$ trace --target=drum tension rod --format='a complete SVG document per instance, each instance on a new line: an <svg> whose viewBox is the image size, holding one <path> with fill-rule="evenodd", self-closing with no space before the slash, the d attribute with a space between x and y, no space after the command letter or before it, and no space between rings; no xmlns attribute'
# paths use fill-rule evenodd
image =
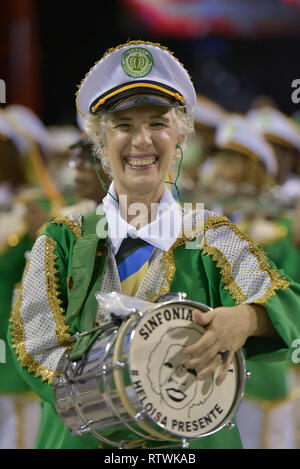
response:
<svg viewBox="0 0 300 469"><path fill-rule="evenodd" d="M112 321L104 323L88 331L87 331L80 333L78 332L70 338L70 342L74 342L78 340L80 338L86 336L95 332L99 330L105 331L111 329L115 327L119 327L122 323L122 319L118 317L115 316L115 319Z"/></svg>

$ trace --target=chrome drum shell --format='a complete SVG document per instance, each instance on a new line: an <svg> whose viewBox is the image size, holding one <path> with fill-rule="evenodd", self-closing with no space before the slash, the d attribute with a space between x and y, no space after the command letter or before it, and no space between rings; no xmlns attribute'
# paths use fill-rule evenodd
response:
<svg viewBox="0 0 300 469"><path fill-rule="evenodd" d="M166 428L149 413L145 408L133 380L130 354L139 328L145 320L165 308L177 307L197 309L204 312L210 310L208 306L185 299L182 294L168 296L170 300L152 304L150 309L133 315L118 328L113 328L104 332L95 342L88 352L86 357L75 363L70 361L68 351L63 355L58 365L58 373L53 383L57 413L73 436L85 434L91 434L104 443L121 448L141 447L142 441L151 440L151 447L188 447L189 440L205 437L225 427L232 427L231 421L243 397L246 375L244 358L241 350L235 354L236 380L237 385L229 410L220 422L206 432L200 432L190 438L186 432L179 431ZM103 430L121 428L126 430L129 437L125 442L103 436Z"/></svg>

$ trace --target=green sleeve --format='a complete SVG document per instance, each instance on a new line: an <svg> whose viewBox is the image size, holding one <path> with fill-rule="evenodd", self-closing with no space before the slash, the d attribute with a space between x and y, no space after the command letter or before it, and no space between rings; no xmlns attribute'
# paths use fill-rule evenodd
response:
<svg viewBox="0 0 300 469"><path fill-rule="evenodd" d="M71 229L64 224L51 223L37 239L32 249L27 266L25 270L16 304L12 311L8 336L9 346L19 373L24 380L43 400L53 404L54 400L52 383L58 361L69 343L69 332L64 320L68 301L68 293L67 282L70 266L69 259L71 250L76 238Z"/></svg>
<svg viewBox="0 0 300 469"><path fill-rule="evenodd" d="M10 350L11 354L13 358L16 369L20 376L30 389L32 389L42 400L54 405L54 398L52 386L49 382L43 380L39 377L35 376L33 372L29 372L28 367L22 365L18 358L15 349L13 348L15 340L12 336L11 330L9 328L7 337Z"/></svg>
<svg viewBox="0 0 300 469"><path fill-rule="evenodd" d="M262 249L246 235L241 232L234 224L221 217L216 217L210 224L206 231L202 251L202 257L208 282L215 286L209 289L214 292L212 306L231 306L239 304L258 304L264 307L274 327L278 333L278 338L251 337L245 342L244 349L246 358L257 359L267 361L279 361L288 359L293 351L293 340L300 338L300 286L287 276L283 271L279 271L276 267L266 256ZM218 291L220 304L216 304L218 300Z"/></svg>
<svg viewBox="0 0 300 469"><path fill-rule="evenodd" d="M272 296L264 303L262 303L274 327L277 331L280 339L276 340L261 338L249 338L247 342L246 353L247 358L269 361L290 360L294 350L293 345L294 340L300 337L300 285L285 275L283 271L278 271L289 283L288 287L276 290ZM270 351L273 353L269 355ZM271 262L269 263L273 266Z"/></svg>
<svg viewBox="0 0 300 469"><path fill-rule="evenodd" d="M285 225L288 230L287 234L284 238L274 242L263 247L269 259L274 262L279 269L281 269L290 277L296 282L300 282L300 249L294 244L291 233L291 228L286 221Z"/></svg>

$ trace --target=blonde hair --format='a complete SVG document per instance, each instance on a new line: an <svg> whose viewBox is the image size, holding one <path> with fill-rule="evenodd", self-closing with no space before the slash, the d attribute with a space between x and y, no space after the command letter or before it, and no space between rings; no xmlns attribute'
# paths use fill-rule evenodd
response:
<svg viewBox="0 0 300 469"><path fill-rule="evenodd" d="M102 166L105 172L110 176L112 175L109 159L108 157L104 157L101 151L101 146L102 142L105 142L105 132L106 128L107 114L100 112L96 114L88 114L85 121L85 130L92 141L94 145L94 149L97 153L97 157L101 160ZM188 138L194 134L194 119L192 113L185 112L185 108L177 106L173 108L174 112L174 120L176 128L176 135L179 141L182 142L183 148ZM179 151L174 154L174 162L179 156Z"/></svg>

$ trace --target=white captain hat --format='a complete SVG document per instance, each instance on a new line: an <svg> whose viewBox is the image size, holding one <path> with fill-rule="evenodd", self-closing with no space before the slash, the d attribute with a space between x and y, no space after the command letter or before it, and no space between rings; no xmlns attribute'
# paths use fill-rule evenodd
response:
<svg viewBox="0 0 300 469"><path fill-rule="evenodd" d="M5 111L6 110L0 110L0 138L3 137L8 139L17 147L18 151L22 154L27 152L28 150L28 143L27 141L23 136L16 132L16 130L12 127L8 121Z"/></svg>
<svg viewBox="0 0 300 469"><path fill-rule="evenodd" d="M75 126L71 125L63 125L57 126L53 125L47 127L48 138L47 143L47 150L49 151L61 153L67 151L71 145L75 142L79 140L80 136L80 131Z"/></svg>
<svg viewBox="0 0 300 469"><path fill-rule="evenodd" d="M222 107L215 102L205 96L197 94L197 100L196 104L194 108L194 116L195 124L201 127L209 128L214 129L221 123L228 114Z"/></svg>
<svg viewBox="0 0 300 469"><path fill-rule="evenodd" d="M77 95L77 112L84 118L89 112L93 114L99 112L111 112L139 105L151 104L171 106L181 105L191 111L196 102L196 93L192 82L187 71L168 49L160 45L145 41L131 41L106 52L102 58L94 66L79 85Z"/></svg>
<svg viewBox="0 0 300 469"><path fill-rule="evenodd" d="M32 110L25 106L18 104L13 104L6 107L5 111L9 124L21 135L29 141L34 141L39 143L43 148L47 148L47 143L49 138L46 127L36 114Z"/></svg>
<svg viewBox="0 0 300 469"><path fill-rule="evenodd" d="M272 176L276 174L278 167L276 158L272 148L264 138L253 128L245 117L234 114L233 113L224 119L217 129L215 138L216 144L219 148L237 151L252 158L260 160L265 167L268 173Z"/></svg>
<svg viewBox="0 0 300 469"><path fill-rule="evenodd" d="M276 143L284 145L284 146L293 147L300 153L300 132L299 128L295 122L287 116L278 110L271 107L264 107L259 109L254 109L248 112L247 117L254 128L263 135L266 139L272 143Z"/></svg>

